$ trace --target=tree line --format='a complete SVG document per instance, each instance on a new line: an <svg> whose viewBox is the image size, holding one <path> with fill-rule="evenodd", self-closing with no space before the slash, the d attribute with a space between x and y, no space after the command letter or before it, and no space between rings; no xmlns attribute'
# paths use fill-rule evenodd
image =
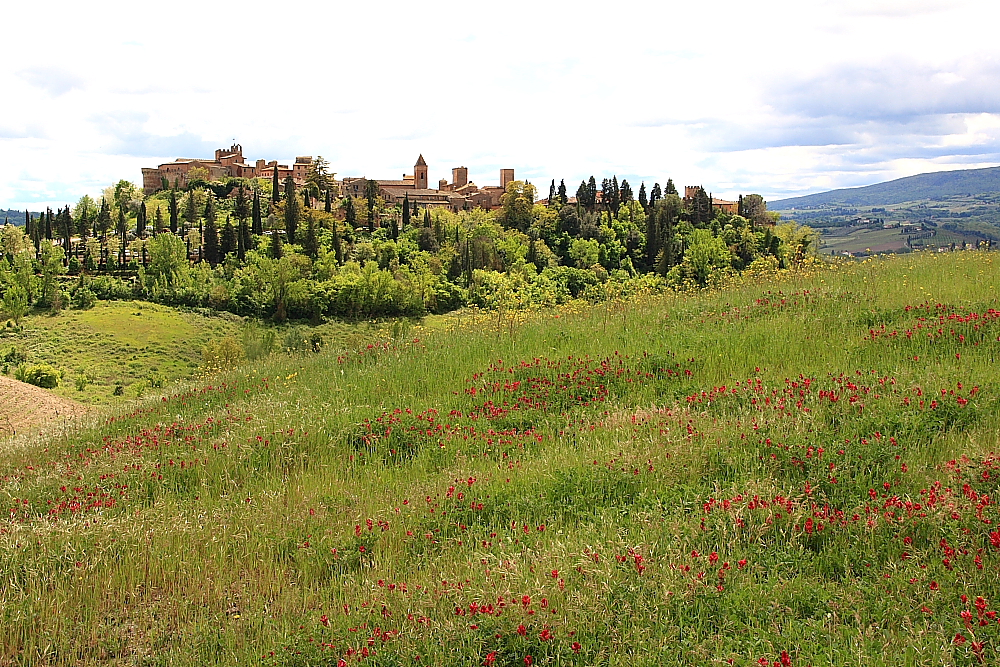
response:
<svg viewBox="0 0 1000 667"><path fill-rule="evenodd" d="M170 304L213 308L256 317L290 318L409 316L450 310L468 304L496 306L500 294L514 306L557 303L582 296L598 298L612 285L706 285L714 276L744 271L756 262L778 267L798 262L816 249L810 232L794 225L777 225L759 194L741 197L736 215L718 208L701 187L689 201L680 197L671 179L635 193L626 179L583 180L571 201L563 181L552 181L547 202L537 203L535 186L522 180L509 183L498 210L451 211L441 208L421 209L407 197L395 206L383 200L376 181L366 181L363 197L340 196L320 157L300 186L292 179L226 179L212 183L195 174L186 187L167 187L148 196L127 180L107 188L98 202L85 195L75 205L26 216L25 228L3 227L0 284L8 317L31 307L85 306L95 299L143 299Z"/></svg>

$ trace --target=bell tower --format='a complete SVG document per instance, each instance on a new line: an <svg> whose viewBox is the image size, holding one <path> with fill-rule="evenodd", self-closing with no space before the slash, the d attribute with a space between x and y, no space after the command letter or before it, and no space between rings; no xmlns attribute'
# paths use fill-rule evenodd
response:
<svg viewBox="0 0 1000 667"><path fill-rule="evenodd" d="M421 153L414 167L414 189L428 189L428 167Z"/></svg>

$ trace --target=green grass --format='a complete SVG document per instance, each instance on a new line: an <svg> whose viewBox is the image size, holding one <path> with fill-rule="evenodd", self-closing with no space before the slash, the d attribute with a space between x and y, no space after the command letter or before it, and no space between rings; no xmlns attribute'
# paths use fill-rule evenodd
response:
<svg viewBox="0 0 1000 667"><path fill-rule="evenodd" d="M63 378L54 393L88 404L108 404L120 400L112 394L121 385L126 398L134 398L150 392L159 393L161 386L198 375L203 365L203 349L207 343L228 336L239 336L243 321L238 316L206 310L190 311L144 302L112 302L101 302L89 310L65 310L58 313L36 312L23 319L20 329L0 328L0 359L13 348L26 355L29 363L48 363L63 372ZM356 345L389 325L374 323L351 324L333 321L317 326L301 324L265 325L275 329L277 345L280 349L290 331L297 331L307 337L318 333L326 344L337 346ZM79 377L88 379L81 390L76 383ZM13 374L14 364L9 364L6 372Z"/></svg>
<svg viewBox="0 0 1000 667"><path fill-rule="evenodd" d="M33 665L451 665L605 665L757 665L759 660L798 665L941 665L998 663L1000 558L997 532L1000 322L990 316L1000 282L1000 265L991 254L914 255L804 270L692 295L667 295L596 306L576 305L521 317L458 315L381 333L379 342L299 357L284 356L142 403L104 423L40 442L8 440L0 468L0 664ZM987 316L961 323L947 316L972 312Z"/></svg>

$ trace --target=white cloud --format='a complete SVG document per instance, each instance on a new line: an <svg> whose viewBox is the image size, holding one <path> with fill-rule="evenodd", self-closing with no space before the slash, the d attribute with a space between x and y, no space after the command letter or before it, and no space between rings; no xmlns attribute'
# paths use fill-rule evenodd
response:
<svg viewBox="0 0 1000 667"><path fill-rule="evenodd" d="M1000 50L992 33L1000 8L987 0L834 0L812 3L797 0L676 2L547 2L524 8L493 3L447 1L430 6L408 2L356 3L300 2L292 11L259 2L230 5L179 0L166 7L105 0L73 4L40 0L4 10L9 25L46 25L44 50L30 31L8 31L0 79L8 103L0 123L0 208L40 201L59 206L123 177L138 181L140 166L175 157L204 155L237 139L249 158L288 159L300 154L323 154L337 173L395 177L411 170L418 152L431 164L431 180L450 176L451 167L465 164L478 184L496 183L500 167L512 167L544 189L551 178L564 178L571 191L590 174L644 181L702 183L721 196L757 191L769 197L872 182L923 171L1000 163Z"/></svg>

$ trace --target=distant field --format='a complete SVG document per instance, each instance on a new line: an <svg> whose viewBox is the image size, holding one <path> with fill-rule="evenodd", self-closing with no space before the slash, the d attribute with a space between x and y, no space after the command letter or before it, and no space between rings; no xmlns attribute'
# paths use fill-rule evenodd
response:
<svg viewBox="0 0 1000 667"><path fill-rule="evenodd" d="M821 253L824 254L848 252L852 253L868 251L875 252L894 252L907 248L906 241L906 235L900 233L899 229L881 229L871 230L863 228L849 228L838 230L833 234L824 234L821 238Z"/></svg>

